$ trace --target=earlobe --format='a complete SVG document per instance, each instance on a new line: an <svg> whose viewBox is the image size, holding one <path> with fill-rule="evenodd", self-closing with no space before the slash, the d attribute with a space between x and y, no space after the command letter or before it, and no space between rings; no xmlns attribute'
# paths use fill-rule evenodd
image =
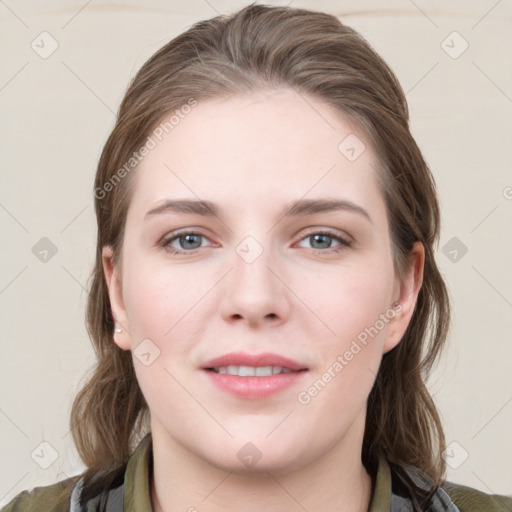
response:
<svg viewBox="0 0 512 512"><path fill-rule="evenodd" d="M403 280L399 285L399 297L397 297L398 307L394 308L395 312L395 316L389 329L387 335L383 348L383 354L396 347L405 333L412 317L423 281L423 276L425 256L424 248L421 242L417 241L414 244L409 255L409 266L406 275Z"/></svg>
<svg viewBox="0 0 512 512"><path fill-rule="evenodd" d="M112 315L115 323L115 330L113 334L114 341L122 350L131 350L131 344L129 335L127 318L122 291L122 282L113 261L113 250L109 245L102 248L102 261L104 274L109 296Z"/></svg>

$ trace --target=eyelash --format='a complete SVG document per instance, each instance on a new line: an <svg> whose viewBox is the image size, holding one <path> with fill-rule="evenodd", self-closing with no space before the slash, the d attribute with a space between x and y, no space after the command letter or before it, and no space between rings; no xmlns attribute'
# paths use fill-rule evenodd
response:
<svg viewBox="0 0 512 512"><path fill-rule="evenodd" d="M327 229L317 231L315 230L310 232L303 236L300 241L304 240L315 235L325 235L341 243L337 247L322 249L318 249L310 248L316 254L322 255L340 252L346 248L351 247L352 242L340 236L336 233ZM189 235L197 235L204 238L209 238L205 235L196 231L187 230L185 231L171 233L171 236L164 238L160 243L163 249L175 256L195 254L200 248L195 249L188 251L182 251L171 248L171 243L180 238Z"/></svg>

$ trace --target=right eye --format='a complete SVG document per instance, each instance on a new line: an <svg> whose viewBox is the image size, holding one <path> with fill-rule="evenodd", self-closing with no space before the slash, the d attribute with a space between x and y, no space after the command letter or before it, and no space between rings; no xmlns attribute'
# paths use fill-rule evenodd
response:
<svg viewBox="0 0 512 512"><path fill-rule="evenodd" d="M173 255L186 255L195 254L200 247L202 247L201 240L206 238L206 236L197 232L188 230L190 231L184 231L171 233L170 235L162 240L161 245L165 250ZM179 247L172 245L177 243Z"/></svg>

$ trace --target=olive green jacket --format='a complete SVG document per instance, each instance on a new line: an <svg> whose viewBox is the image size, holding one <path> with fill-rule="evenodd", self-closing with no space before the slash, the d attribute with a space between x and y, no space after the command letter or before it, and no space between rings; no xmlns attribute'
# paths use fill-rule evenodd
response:
<svg viewBox="0 0 512 512"><path fill-rule="evenodd" d="M0 512L152 512L150 488L150 480L152 468L152 440L150 432L143 438L130 458L120 480L93 496L82 496L82 480L76 476L49 486L37 487L31 491L23 491L4 507ZM491 495L457 484L446 482L430 497L427 505L420 505L410 490L414 485L416 490L429 490L430 479L413 467L407 467L405 477L392 470L393 465L381 459L376 475L369 512L412 512L419 510L426 512L512 512L512 498L496 495Z"/></svg>

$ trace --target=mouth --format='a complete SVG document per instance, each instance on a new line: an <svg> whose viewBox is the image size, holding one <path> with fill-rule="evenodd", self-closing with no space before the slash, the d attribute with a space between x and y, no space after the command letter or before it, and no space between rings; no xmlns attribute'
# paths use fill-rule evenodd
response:
<svg viewBox="0 0 512 512"><path fill-rule="evenodd" d="M241 353L232 353L214 359L208 362L201 368L217 388L239 398L250 399L263 399L283 391L287 388L299 382L308 371L308 367L294 360L275 354L262 354L252 355Z"/></svg>

